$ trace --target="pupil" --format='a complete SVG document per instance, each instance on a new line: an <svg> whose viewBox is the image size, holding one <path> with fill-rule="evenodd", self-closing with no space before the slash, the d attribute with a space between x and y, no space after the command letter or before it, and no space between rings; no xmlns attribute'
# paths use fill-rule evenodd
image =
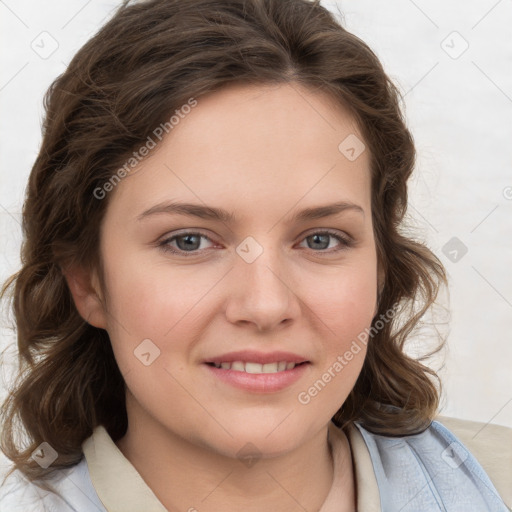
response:
<svg viewBox="0 0 512 512"><path fill-rule="evenodd" d="M194 245L194 243L197 244L197 242L199 238L197 235L186 235L177 239L178 243L178 247L180 244L180 240L186 240L184 247L180 247L180 249L184 250L189 249L197 249L197 247L190 247ZM195 242L194 241L196 238Z"/></svg>
<svg viewBox="0 0 512 512"><path fill-rule="evenodd" d="M328 247L328 237L331 235L325 235L327 234L321 235L316 234L314 235L313 235L309 238L313 238L315 240L315 244L318 240L319 239L324 238L324 243L321 243L322 247L319 247L322 249L324 249ZM317 248L319 248L317 245L316 249Z"/></svg>

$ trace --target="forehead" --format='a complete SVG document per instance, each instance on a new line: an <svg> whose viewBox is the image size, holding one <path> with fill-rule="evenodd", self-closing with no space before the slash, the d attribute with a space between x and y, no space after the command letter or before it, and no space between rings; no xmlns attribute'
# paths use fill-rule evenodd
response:
<svg viewBox="0 0 512 512"><path fill-rule="evenodd" d="M220 145L217 157L244 154L251 157L257 155L258 159L263 159L267 155L292 159L300 155L315 156L314 150L332 152L338 157L338 143L348 135L355 135L362 139L354 119L346 107L326 92L316 91L299 84L286 83L274 85L244 85L234 84L199 98L197 106L187 115L183 116L167 138L184 147L199 147L212 150L212 145ZM291 149L292 153L285 154L285 149Z"/></svg>
<svg viewBox="0 0 512 512"><path fill-rule="evenodd" d="M239 217L244 217L244 208L267 208L267 202L279 203L273 205L274 213L291 206L301 200L301 206L345 200L370 205L369 157L367 149L354 159L347 158L344 141L359 141L358 152L363 146L362 137L354 120L348 111L331 96L294 83L274 85L232 85L198 98L196 106L181 114L168 135L159 143L159 147L138 165L138 169L115 188L116 203L138 213L158 202L176 198L213 204L232 210L241 209Z"/></svg>

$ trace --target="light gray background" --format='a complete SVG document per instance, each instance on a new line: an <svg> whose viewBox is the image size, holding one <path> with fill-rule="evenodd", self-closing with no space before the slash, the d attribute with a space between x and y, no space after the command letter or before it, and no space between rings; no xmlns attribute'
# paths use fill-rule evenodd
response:
<svg viewBox="0 0 512 512"><path fill-rule="evenodd" d="M512 41L510 34L512 19L512 0L461 1L425 0L351 0L322 2L337 14L337 6L344 14L345 26L368 43L377 54L388 72L405 96L407 120L415 138L418 154L416 173L410 185L410 223L445 265L449 275L451 320L441 376L444 384L443 414L461 418L512 426L512 337L509 330L512 317L511 227L512 209ZM43 94L54 78L63 71L72 56L111 14L119 2L111 0L26 1L0 0L1 73L0 78L0 231L1 235L0 278L4 279L19 267L20 215L26 181L39 147ZM1 349L14 341L14 333L7 328L9 318L3 313ZM412 353L420 349L425 336L416 339L410 346ZM4 368L4 385L9 372ZM462 255L462 243L468 250ZM436 368L443 362L438 358Z"/></svg>

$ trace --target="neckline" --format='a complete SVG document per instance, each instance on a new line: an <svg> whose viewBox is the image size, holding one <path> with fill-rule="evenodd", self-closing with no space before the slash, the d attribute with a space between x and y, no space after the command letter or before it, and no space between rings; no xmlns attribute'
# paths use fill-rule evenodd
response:
<svg viewBox="0 0 512 512"><path fill-rule="evenodd" d="M131 463L118 448L104 427L100 425L94 429L93 433L82 445L91 480L100 500L108 512L121 509L125 512L137 512L142 509L157 512L168 512ZM333 481L328 494L319 512L337 512L343 497L342 485L337 485L343 477L342 471L345 455L343 448L344 436L348 442L353 473L354 489L357 510L368 512L380 512L380 501L378 487L369 452L363 437L354 423L343 430L330 421L328 425L328 440L333 468Z"/></svg>

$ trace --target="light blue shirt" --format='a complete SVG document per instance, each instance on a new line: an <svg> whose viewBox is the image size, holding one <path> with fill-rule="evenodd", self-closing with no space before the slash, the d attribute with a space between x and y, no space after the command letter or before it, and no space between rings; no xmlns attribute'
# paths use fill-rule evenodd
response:
<svg viewBox="0 0 512 512"><path fill-rule="evenodd" d="M421 434L405 437L393 438L372 434L356 423L368 447L379 489L382 512L509 512L486 473L474 457L455 436L452 432L437 421L433 421L430 427Z"/></svg>

